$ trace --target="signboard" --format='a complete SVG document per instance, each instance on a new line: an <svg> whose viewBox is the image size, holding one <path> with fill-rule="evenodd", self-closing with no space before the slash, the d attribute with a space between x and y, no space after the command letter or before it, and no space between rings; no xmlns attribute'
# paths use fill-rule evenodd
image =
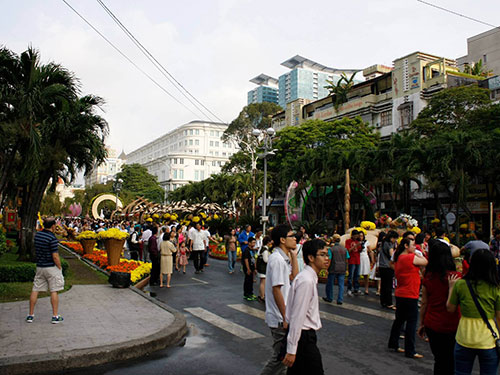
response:
<svg viewBox="0 0 500 375"><path fill-rule="evenodd" d="M446 218L448 225L453 225L456 221L456 216L453 212L449 212L446 216Z"/></svg>

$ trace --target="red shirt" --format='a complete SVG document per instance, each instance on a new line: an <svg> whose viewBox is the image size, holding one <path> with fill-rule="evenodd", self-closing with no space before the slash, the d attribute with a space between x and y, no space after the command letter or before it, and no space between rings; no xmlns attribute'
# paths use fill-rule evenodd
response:
<svg viewBox="0 0 500 375"><path fill-rule="evenodd" d="M415 254L411 254L401 254L398 258L395 264L395 274L397 282L397 286L395 292L396 297L419 299L420 283L420 279L419 266L415 266L413 263Z"/></svg>
<svg viewBox="0 0 500 375"><path fill-rule="evenodd" d="M442 333L451 333L456 332L460 318L458 310L454 313L449 313L446 309L446 304L448 296L449 288L447 279L449 275L454 274L461 276L459 272L448 272L446 276L443 279L439 274L433 273L427 273L423 281L423 286L425 286L427 295L427 306L423 322L424 326L429 328L434 331Z"/></svg>
<svg viewBox="0 0 500 375"><path fill-rule="evenodd" d="M345 247L349 252L350 259L349 257L348 264L360 265L360 257L361 245L359 241L355 241L351 239L347 239L345 243ZM353 250L351 247L354 246Z"/></svg>

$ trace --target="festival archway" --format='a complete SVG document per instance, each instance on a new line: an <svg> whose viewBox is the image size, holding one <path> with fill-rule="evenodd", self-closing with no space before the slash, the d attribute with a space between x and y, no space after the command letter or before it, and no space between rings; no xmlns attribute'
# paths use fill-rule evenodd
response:
<svg viewBox="0 0 500 375"><path fill-rule="evenodd" d="M92 216L96 219L100 218L100 216L98 212L98 205L104 201L109 200L116 203L117 201L117 206L119 210L123 207L123 203L121 201L116 195L110 194L102 194L93 198L92 207L91 205Z"/></svg>

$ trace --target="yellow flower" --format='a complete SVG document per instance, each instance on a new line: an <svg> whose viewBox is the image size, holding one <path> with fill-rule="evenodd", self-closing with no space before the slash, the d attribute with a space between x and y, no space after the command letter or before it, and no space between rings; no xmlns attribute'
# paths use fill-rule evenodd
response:
<svg viewBox="0 0 500 375"><path fill-rule="evenodd" d="M200 217L196 216L195 215L192 219L192 220L194 223L198 223L200 221Z"/></svg>
<svg viewBox="0 0 500 375"><path fill-rule="evenodd" d="M200 215L204 220L205 218L206 220L207 216L204 212L200 212L199 216Z"/></svg>
<svg viewBox="0 0 500 375"><path fill-rule="evenodd" d="M98 238L97 237L97 235L95 232L91 231L84 231L76 237L77 240L94 239Z"/></svg>
<svg viewBox="0 0 500 375"><path fill-rule="evenodd" d="M169 216L171 215L167 213L163 215L163 218L167 220L170 219L171 216Z"/></svg>
<svg viewBox="0 0 500 375"><path fill-rule="evenodd" d="M105 231L103 231L97 234L97 238L100 239L104 240L109 239L118 239L120 240L125 239L128 237L128 233L122 231L116 228L112 228Z"/></svg>
<svg viewBox="0 0 500 375"><path fill-rule="evenodd" d="M158 219L159 217L159 215L158 214L154 214L153 217L154 219Z"/></svg>
<svg viewBox="0 0 500 375"><path fill-rule="evenodd" d="M148 222L152 222L153 221L152 218L147 218L146 221Z"/></svg>
<svg viewBox="0 0 500 375"><path fill-rule="evenodd" d="M213 219L217 220L218 218L219 220L219 216L216 214L214 214L213 217Z"/></svg>
<svg viewBox="0 0 500 375"><path fill-rule="evenodd" d="M450 243L450 239L447 237L442 238L449 243Z"/></svg>
<svg viewBox="0 0 500 375"><path fill-rule="evenodd" d="M411 231L415 233L416 234L417 234L421 233L421 229L418 227L414 227L410 229L412 230Z"/></svg>
<svg viewBox="0 0 500 375"><path fill-rule="evenodd" d="M363 232L366 237L367 232L365 228L359 227L354 229L358 230L356 231Z"/></svg>
<svg viewBox="0 0 500 375"><path fill-rule="evenodd" d="M178 219L178 215L174 213L170 215L171 220L175 221L176 220Z"/></svg>
<svg viewBox="0 0 500 375"><path fill-rule="evenodd" d="M376 229L376 224L370 221L362 221L360 225L363 228L367 230L372 230Z"/></svg>
<svg viewBox="0 0 500 375"><path fill-rule="evenodd" d="M468 225L465 223L460 225L460 229L468 229Z"/></svg>
<svg viewBox="0 0 500 375"><path fill-rule="evenodd" d="M434 224L440 223L440 219L436 218L435 218L431 220L431 223Z"/></svg>

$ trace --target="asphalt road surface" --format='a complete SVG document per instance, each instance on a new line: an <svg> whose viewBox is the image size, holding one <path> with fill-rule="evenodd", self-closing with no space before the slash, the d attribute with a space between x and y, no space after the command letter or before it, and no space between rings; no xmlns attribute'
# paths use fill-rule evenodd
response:
<svg viewBox="0 0 500 375"><path fill-rule="evenodd" d="M204 273L196 275L191 263L185 275L174 271L171 288L152 287L150 293L160 300L185 314L190 332L183 345L158 352L145 358L81 370L72 374L114 374L223 375L227 374L250 375L258 374L270 355L272 342L270 332L263 319L265 308L259 301L250 302L243 299L243 273L228 274L225 261L209 259L210 266L206 268ZM409 359L386 348L394 313L380 307L374 289L370 289L370 296L345 297L344 305L339 306L326 303L320 299L320 309L323 327L318 333L318 345L322 354L325 374L373 375L380 374L416 374L421 375L432 374L433 358L427 343L417 337L417 351L425 356L422 360ZM319 284L319 297L324 296L324 284ZM258 295L258 286L254 283L254 293Z"/></svg>

